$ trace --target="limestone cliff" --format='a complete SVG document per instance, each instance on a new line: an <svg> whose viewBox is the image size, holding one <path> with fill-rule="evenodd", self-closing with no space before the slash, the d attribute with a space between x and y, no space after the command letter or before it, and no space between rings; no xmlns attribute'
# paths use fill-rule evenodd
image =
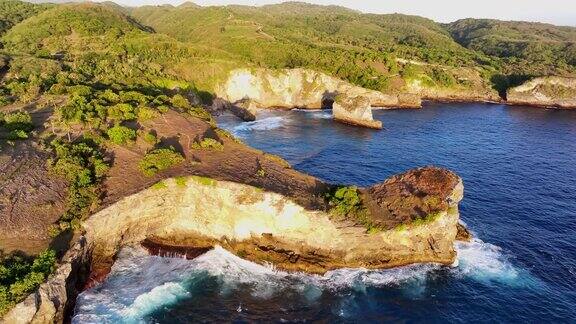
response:
<svg viewBox="0 0 576 324"><path fill-rule="evenodd" d="M517 87L508 90L507 97L507 102L511 104L529 105L564 108L576 108L576 78L558 77L542 77L533 79Z"/></svg>
<svg viewBox="0 0 576 324"><path fill-rule="evenodd" d="M451 86L443 86L431 80L429 76L421 75L417 77L404 80L405 83L404 88L399 90L404 93L410 94L423 100L446 101L483 102L498 102L502 99L489 81L483 78L477 70L472 68L449 68L445 67L446 71L456 79ZM427 66L428 64L420 63Z"/></svg>
<svg viewBox="0 0 576 324"><path fill-rule="evenodd" d="M30 295L23 301L18 304L7 313L0 321L0 323L13 324L21 324L30 323L39 324L60 323L67 322L67 317L72 309L76 298L87 278L89 272L91 252L85 239L82 237L76 243L66 254L62 259L58 266L57 270L51 275L45 283L41 284L37 291Z"/></svg>
<svg viewBox="0 0 576 324"><path fill-rule="evenodd" d="M327 211L305 209L286 196L247 185L194 176L174 179L166 179L147 189L124 198L95 214L84 223L85 233L65 255L54 274L34 293L13 308L2 320L7 323L60 323L65 321L78 293L88 283L88 276L102 278L112 264L121 246L145 243L149 251L159 251L158 247L197 254L219 245L243 258L260 263L270 263L281 269L317 273L344 267L387 268L421 262L452 264L455 259L454 241L462 227L459 223L458 203L462 199L463 187L461 179L449 170L427 167L409 171L370 188L359 190L366 213L363 219L343 216ZM366 222L378 225L377 231L366 227Z"/></svg>
<svg viewBox="0 0 576 324"><path fill-rule="evenodd" d="M216 95L232 103L248 98L254 100L260 107L303 108L318 109L331 104L337 94L342 93L352 97L361 96L368 98L373 107L420 107L420 100L409 96L386 94L356 86L344 81L319 72L305 69L287 69L275 71L266 69L239 69L231 71L229 78L215 89Z"/></svg>
<svg viewBox="0 0 576 324"><path fill-rule="evenodd" d="M333 115L335 120L345 123L365 127L377 129L382 129L382 122L374 120L369 99L365 97L351 97L347 95L337 95L333 104Z"/></svg>
<svg viewBox="0 0 576 324"><path fill-rule="evenodd" d="M434 168L416 172L413 176L427 183L437 182L437 189L443 192L436 195L426 196L426 191L393 191L397 183L385 184L374 192L364 191L363 199L370 202L370 211L388 207L377 205L383 201L402 200L404 204L390 207L405 215L405 219L389 219L388 215L374 213L374 220L387 220L386 226L377 231L370 231L360 222L354 219L337 217L330 213L317 210L307 210L286 197L276 193L268 192L246 185L197 177L189 177L185 183L165 179L161 184L127 197L94 215L85 224L86 236L94 247L93 264L97 270L110 265L120 246L128 244L137 244L148 238L161 244L184 247L206 248L219 245L243 257L256 262L270 262L282 269L322 273L328 270L344 267L386 268L419 262L453 263L455 256L453 245L456 235L459 215L457 205L462 197L462 184L460 179L451 173L437 173ZM426 199L434 200L434 208L426 209L427 204ZM411 183L400 180L407 188ZM388 196L381 194L388 191Z"/></svg>

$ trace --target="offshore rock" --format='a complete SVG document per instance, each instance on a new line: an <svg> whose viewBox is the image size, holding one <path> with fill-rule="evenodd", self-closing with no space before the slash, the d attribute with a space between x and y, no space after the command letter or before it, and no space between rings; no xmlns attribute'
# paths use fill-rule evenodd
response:
<svg viewBox="0 0 576 324"><path fill-rule="evenodd" d="M576 78L551 76L549 77L542 77L533 79L517 87L509 89L507 95L507 102L510 104L552 107L567 109L572 109L576 108Z"/></svg>
<svg viewBox="0 0 576 324"><path fill-rule="evenodd" d="M373 119L372 110L369 99L361 96L357 97L352 97L345 95L337 95L333 104L333 115L335 120L348 124L375 129L382 129L382 122Z"/></svg>

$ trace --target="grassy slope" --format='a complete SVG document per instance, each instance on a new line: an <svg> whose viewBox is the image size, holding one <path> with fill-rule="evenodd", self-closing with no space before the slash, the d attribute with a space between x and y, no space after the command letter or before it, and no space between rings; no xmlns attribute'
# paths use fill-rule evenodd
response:
<svg viewBox="0 0 576 324"><path fill-rule="evenodd" d="M456 41L470 49L482 52L488 55L504 58L506 64L506 73L520 73L534 75L558 74L565 75L574 75L576 68L576 28L556 26L550 24L526 22L515 22L481 19L466 19L457 21L446 26Z"/></svg>
<svg viewBox="0 0 576 324"><path fill-rule="evenodd" d="M47 4L43 5L37 5L25 2L16 1L8 0L0 0L0 35L2 34L18 23L47 9L52 6Z"/></svg>
<svg viewBox="0 0 576 324"><path fill-rule="evenodd" d="M478 67L478 62L487 62L491 59L480 53L468 50L452 40L449 33L440 25L425 18L395 14L391 15L362 14L342 7L312 5L300 3L286 3L260 7L238 6L214 7L201 7L195 6L175 7L167 6L134 8L130 14L143 24L152 27L156 32L166 34L184 42L216 48L245 63L274 68L306 67L322 71L365 87L383 91L397 91L402 89L405 79L423 77L430 86L448 87L457 86L458 76L455 67ZM407 66L397 59L414 60L440 66L440 68ZM408 76L403 70L417 71ZM485 73L490 73L493 69L487 66Z"/></svg>

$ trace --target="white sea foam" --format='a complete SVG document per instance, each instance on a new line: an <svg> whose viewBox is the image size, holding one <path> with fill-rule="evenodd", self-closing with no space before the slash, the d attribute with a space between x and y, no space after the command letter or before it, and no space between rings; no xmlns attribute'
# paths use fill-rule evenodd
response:
<svg viewBox="0 0 576 324"><path fill-rule="evenodd" d="M511 286L522 286L536 284L535 278L530 275L528 271L515 267L500 247L474 238L471 242L457 242L456 247L458 254L458 266L453 269L456 276L466 277L485 284L499 283Z"/></svg>
<svg viewBox="0 0 576 324"><path fill-rule="evenodd" d="M331 110L324 110L326 109L320 110L301 109L295 108L297 109L293 109L293 111L297 111L299 112L306 113L308 117L310 117L316 119L331 119L333 118Z"/></svg>
<svg viewBox="0 0 576 324"><path fill-rule="evenodd" d="M270 130L282 127L286 120L284 117L278 116L274 116L272 117L268 117L260 119L250 122L244 122L232 128L232 133L236 135L240 135L245 132L257 131Z"/></svg>
<svg viewBox="0 0 576 324"><path fill-rule="evenodd" d="M109 277L104 283L81 294L78 300L74 323L116 322L123 323L138 323L147 315L160 308L172 305L183 299L196 297L190 288L190 283L200 281L210 277L218 279L220 294L228 295L240 289L247 291L255 298L267 299L290 290L302 296L309 302L317 300L324 292L355 291L362 294L368 287L392 287L400 289L406 297L416 299L425 295L428 278L435 271L446 268L433 264L421 264L385 270L374 271L363 269L342 269L329 272L322 276L299 273L289 273L277 270L270 266L259 265L240 258L220 247L216 248L193 260L149 256L140 248L124 248ZM459 266L446 270L457 279L464 278L486 284L495 283L516 286L527 281L528 272L516 269L498 246L477 240L467 243L457 243Z"/></svg>

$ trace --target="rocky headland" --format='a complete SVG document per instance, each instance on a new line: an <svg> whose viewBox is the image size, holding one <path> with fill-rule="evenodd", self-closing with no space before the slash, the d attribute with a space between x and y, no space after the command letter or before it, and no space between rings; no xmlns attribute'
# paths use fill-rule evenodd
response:
<svg viewBox="0 0 576 324"><path fill-rule="evenodd" d="M571 109L576 108L576 78L560 77L550 76L552 77L545 77L535 78L519 86L509 89L507 93L507 103L512 104L562 108L563 109Z"/></svg>
<svg viewBox="0 0 576 324"><path fill-rule="evenodd" d="M412 170L369 188L336 186L297 171L280 158L248 147L226 132L217 128L211 121L170 109L161 115L137 124L141 133L154 133L158 142L178 149L184 158L182 162L152 176L143 176L138 164L154 145L140 138L129 145L106 145L107 154L113 162L102 184L103 195L99 206L74 235L64 235L55 241L67 240L70 248L59 247L64 254L57 269L39 289L6 315L5 321L17 323L39 322L61 322L72 309L76 295L83 289L105 278L122 246L146 243L152 254L164 251L200 253L218 245L246 259L259 263L268 262L283 270L319 273L344 267L387 268L422 262L433 262L449 265L455 261L454 242L462 231L458 223L458 203L462 198L463 186L460 178L450 171L433 167ZM35 253L51 243L48 230L55 220L55 208L39 209L37 202L50 202L49 206L64 206L68 185L46 168L50 155L30 138L2 152L3 160L11 162L5 167L19 169L10 179L21 179L14 183L5 180L2 194L11 217L0 217L2 235L8 245L17 246L17 242L29 242L17 247ZM25 183L40 178L46 185L46 190L38 191ZM20 165L23 153L30 157L28 164ZM21 202L17 197L29 197Z"/></svg>

